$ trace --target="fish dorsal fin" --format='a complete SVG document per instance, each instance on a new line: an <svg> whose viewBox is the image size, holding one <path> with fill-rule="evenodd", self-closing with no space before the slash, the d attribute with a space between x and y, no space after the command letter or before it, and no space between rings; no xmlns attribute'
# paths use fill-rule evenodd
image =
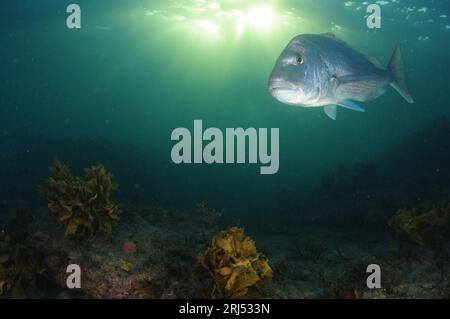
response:
<svg viewBox="0 0 450 319"><path fill-rule="evenodd" d="M337 42L341 43L341 44L346 46L351 49L354 50L348 43L343 40L339 38L333 33L331 32L327 32L329 33L325 33L321 35L324 36L334 40Z"/></svg>
<svg viewBox="0 0 450 319"><path fill-rule="evenodd" d="M325 32L327 33L323 33L322 36L325 36L330 38L337 39L336 35L334 33L330 32Z"/></svg>
<svg viewBox="0 0 450 319"><path fill-rule="evenodd" d="M321 35L324 36L334 40L347 47L353 50L356 50L345 41L337 37L334 33L330 32L327 32L329 33L325 33ZM385 69L384 68L380 62L375 58L374 57L370 57L364 54L357 51L362 57L369 61L378 68L383 69Z"/></svg>

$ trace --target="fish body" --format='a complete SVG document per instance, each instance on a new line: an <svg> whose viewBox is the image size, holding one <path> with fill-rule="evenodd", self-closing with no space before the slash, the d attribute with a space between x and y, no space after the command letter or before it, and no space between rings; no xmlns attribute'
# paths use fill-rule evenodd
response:
<svg viewBox="0 0 450 319"><path fill-rule="evenodd" d="M312 34L298 35L291 41L278 58L269 80L269 92L277 100L288 105L308 107L323 107L327 115L332 119L336 119L336 106L341 106L350 109L363 112L363 108L356 103L373 100L385 93L388 86L392 86L410 103L414 102L406 87L403 72L404 68L399 47L395 49L390 62L387 68L383 68L378 61L372 58L368 58L331 34L318 35Z"/></svg>

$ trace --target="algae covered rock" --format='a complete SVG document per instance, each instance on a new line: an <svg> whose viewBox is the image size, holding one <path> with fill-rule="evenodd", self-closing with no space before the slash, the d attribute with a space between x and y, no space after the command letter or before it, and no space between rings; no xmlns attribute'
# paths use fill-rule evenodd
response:
<svg viewBox="0 0 450 319"><path fill-rule="evenodd" d="M45 270L40 264L33 251L30 249L20 244L13 243L9 236L7 236L4 232L0 232L0 296L15 298L27 298L31 296L36 283L37 276Z"/></svg>
<svg viewBox="0 0 450 319"><path fill-rule="evenodd" d="M259 290L271 281L272 275L272 270L267 260L262 254L257 251L255 242L246 236L242 228L234 227L221 232L214 237L211 245L204 254L198 257L199 263L210 272L214 281L213 297L226 298L237 298L254 297L259 295Z"/></svg>
<svg viewBox="0 0 450 319"><path fill-rule="evenodd" d="M390 229L394 237L395 242L400 245L412 243L423 246L437 247L442 245L445 241L449 239L450 229L450 204L449 206L433 208L424 212L419 212L415 209L401 209L390 219L389 224Z"/></svg>
<svg viewBox="0 0 450 319"><path fill-rule="evenodd" d="M65 226L65 236L69 238L80 240L91 240L100 235L107 235L111 233L114 226L119 221L120 209L117 204L112 201L111 197L117 190L117 184L113 182L111 173L106 170L101 164L86 168L84 177L74 177L67 166L63 165L59 161L55 161L50 168L51 174L42 185L38 186L38 192L47 199L49 211L57 218L58 222Z"/></svg>

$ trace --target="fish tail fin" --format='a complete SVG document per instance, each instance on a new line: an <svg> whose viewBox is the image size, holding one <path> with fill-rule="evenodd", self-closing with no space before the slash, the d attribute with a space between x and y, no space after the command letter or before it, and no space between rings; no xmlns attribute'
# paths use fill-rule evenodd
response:
<svg viewBox="0 0 450 319"><path fill-rule="evenodd" d="M415 103L407 88L404 73L404 65L403 60L401 55L401 51L399 45L395 49L390 61L388 65L388 71L391 75L392 79L391 86L409 103Z"/></svg>

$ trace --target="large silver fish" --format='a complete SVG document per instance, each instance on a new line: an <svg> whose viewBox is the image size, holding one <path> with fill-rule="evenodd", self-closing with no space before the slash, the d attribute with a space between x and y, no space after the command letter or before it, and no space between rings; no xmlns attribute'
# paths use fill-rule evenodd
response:
<svg viewBox="0 0 450 319"><path fill-rule="evenodd" d="M389 85L398 91L408 103L414 103L413 99L408 92L404 77L404 68L400 48L396 48L386 69L381 66L375 59L369 58L358 52L332 34L315 35L311 34L295 36L280 55L270 76L269 85L270 94L279 101L288 105L310 107L323 107L326 114L332 119L336 119L337 106L339 106L357 111L364 112L363 108L354 101L364 102L375 99L384 93Z"/></svg>

